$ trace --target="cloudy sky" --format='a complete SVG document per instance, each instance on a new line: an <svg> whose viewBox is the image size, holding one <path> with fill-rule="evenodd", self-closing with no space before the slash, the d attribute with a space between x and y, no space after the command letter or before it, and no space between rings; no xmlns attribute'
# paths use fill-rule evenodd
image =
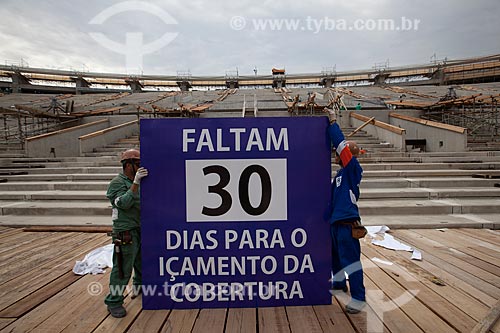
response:
<svg viewBox="0 0 500 333"><path fill-rule="evenodd" d="M367 69L388 60L390 66L429 63L434 53L438 60L443 58L456 59L500 53L500 2L496 0L312 0L263 1L236 0L204 1L197 0L115 1L90 0L82 1L54 0L0 0L0 62L10 64L23 62L35 67L123 73L134 73L174 75L179 71L189 71L193 75L223 75L238 68L239 75L253 75L256 67L258 75L270 74L271 67L284 67L288 73L311 73L335 66L337 71Z"/></svg>

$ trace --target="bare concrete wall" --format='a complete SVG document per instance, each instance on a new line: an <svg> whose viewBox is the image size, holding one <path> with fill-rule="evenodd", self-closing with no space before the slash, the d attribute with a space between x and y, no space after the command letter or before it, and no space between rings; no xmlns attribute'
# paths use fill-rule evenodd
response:
<svg viewBox="0 0 500 333"><path fill-rule="evenodd" d="M367 117L374 117L378 120L406 130L406 139L426 139L426 151L433 152L444 152L465 151L467 147L467 134L454 131L445 128L427 125L417 122L400 119L390 116L395 110L360 110L355 112ZM368 125L364 130L369 134L391 143L403 151L406 150L405 143L401 143L401 139L396 135L387 133L387 131L378 129L372 125ZM411 117L418 118L422 115L423 111L419 110L397 110L397 114ZM361 125L364 121L350 117L350 125L354 127ZM343 126L349 126L347 123Z"/></svg>
<svg viewBox="0 0 500 333"><path fill-rule="evenodd" d="M109 127L109 120L106 118L100 120L70 128L54 132L31 137L26 139L26 144L25 148L26 156L31 157L72 157L79 156L79 143L78 138L83 135ZM51 153L52 150L55 153Z"/></svg>
<svg viewBox="0 0 500 333"><path fill-rule="evenodd" d="M102 130L79 137L79 155L83 157L85 153L89 152L93 152L95 148L100 148L115 142L122 138L128 137L139 133L139 125L136 119L128 122Z"/></svg>
<svg viewBox="0 0 500 333"><path fill-rule="evenodd" d="M337 122L341 128L345 128L348 127L353 126L350 121L349 111L347 110L341 110L337 115Z"/></svg>
<svg viewBox="0 0 500 333"><path fill-rule="evenodd" d="M389 122L393 125L406 129L406 135L407 139L426 139L426 151L431 152L461 152L466 151L467 145L467 132L460 133L445 128L441 128L407 120L391 117Z"/></svg>

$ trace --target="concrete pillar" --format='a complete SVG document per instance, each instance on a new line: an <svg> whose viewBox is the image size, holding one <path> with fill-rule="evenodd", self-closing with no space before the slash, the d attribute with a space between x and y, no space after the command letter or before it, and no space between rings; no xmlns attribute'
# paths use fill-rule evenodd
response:
<svg viewBox="0 0 500 333"><path fill-rule="evenodd" d="M284 88L286 84L286 82L285 78L274 78L273 81L273 85L272 83L273 88Z"/></svg>
<svg viewBox="0 0 500 333"><path fill-rule="evenodd" d="M232 89L239 88L239 84L238 80L226 80L226 86L228 89Z"/></svg>
<svg viewBox="0 0 500 333"><path fill-rule="evenodd" d="M177 83L179 87L182 92L186 92L189 91L192 86L190 82L188 81L178 81Z"/></svg>
<svg viewBox="0 0 500 333"><path fill-rule="evenodd" d="M12 79L12 92L17 93L21 93L23 84L24 85L31 85L28 78L27 78L19 72L15 72L13 73L9 73Z"/></svg>
<svg viewBox="0 0 500 333"><path fill-rule="evenodd" d="M136 79L132 79L130 80L126 80L126 82L131 88L132 93L138 93L142 92L143 85L139 82L140 81Z"/></svg>
<svg viewBox="0 0 500 333"><path fill-rule="evenodd" d="M352 126L350 116L350 112L352 111L346 110L340 110L340 111L337 116L337 122L341 128L351 127Z"/></svg>
<svg viewBox="0 0 500 333"><path fill-rule="evenodd" d="M333 77L326 77L321 80L321 84L326 88L330 88L332 87L335 80L335 78Z"/></svg>
<svg viewBox="0 0 500 333"><path fill-rule="evenodd" d="M444 72L442 68L438 68L433 74L432 73L431 80L435 81L437 85L444 85L445 81L445 77Z"/></svg>
<svg viewBox="0 0 500 333"><path fill-rule="evenodd" d="M377 85L381 85L385 84L385 80L391 75L387 73L379 73L381 74L376 75L374 79L374 84Z"/></svg>
<svg viewBox="0 0 500 333"><path fill-rule="evenodd" d="M72 77L71 79L75 82L76 86L76 94L79 95L81 94L82 88L89 88L91 84L86 80L82 77L80 76L78 77Z"/></svg>

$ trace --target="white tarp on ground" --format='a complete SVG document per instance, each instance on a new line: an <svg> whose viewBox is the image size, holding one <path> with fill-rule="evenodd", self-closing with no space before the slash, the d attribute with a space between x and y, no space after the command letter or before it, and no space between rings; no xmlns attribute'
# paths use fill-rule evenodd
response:
<svg viewBox="0 0 500 333"><path fill-rule="evenodd" d="M97 274L105 273L104 269L107 267L112 267L113 265L112 256L113 258L113 244L110 244L93 250L86 255L82 261L76 261L73 271L76 275Z"/></svg>
<svg viewBox="0 0 500 333"><path fill-rule="evenodd" d="M394 250L400 250L404 251L413 252L411 259L422 260L422 255L420 251L409 246L403 243L396 239L391 235L386 233L391 229L385 225L383 226L366 226L368 234L372 239L371 243L375 245Z"/></svg>

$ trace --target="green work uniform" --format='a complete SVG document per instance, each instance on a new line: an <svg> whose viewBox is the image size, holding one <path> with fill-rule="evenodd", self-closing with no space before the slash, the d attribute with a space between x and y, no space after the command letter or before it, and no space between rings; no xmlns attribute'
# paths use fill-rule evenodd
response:
<svg viewBox="0 0 500 333"><path fill-rule="evenodd" d="M117 307L123 304L123 293L127 285L134 269L134 274L133 283L134 287L138 287L142 284L141 255L140 213L140 191L134 193L130 189L133 183L129 178L121 173L110 182L106 195L112 204L113 234L113 242L122 233L126 231L130 232L132 239L131 243L121 245L124 278L119 278L118 256L115 251L113 255L113 267L110 276L110 292L105 299L105 302L110 308Z"/></svg>

